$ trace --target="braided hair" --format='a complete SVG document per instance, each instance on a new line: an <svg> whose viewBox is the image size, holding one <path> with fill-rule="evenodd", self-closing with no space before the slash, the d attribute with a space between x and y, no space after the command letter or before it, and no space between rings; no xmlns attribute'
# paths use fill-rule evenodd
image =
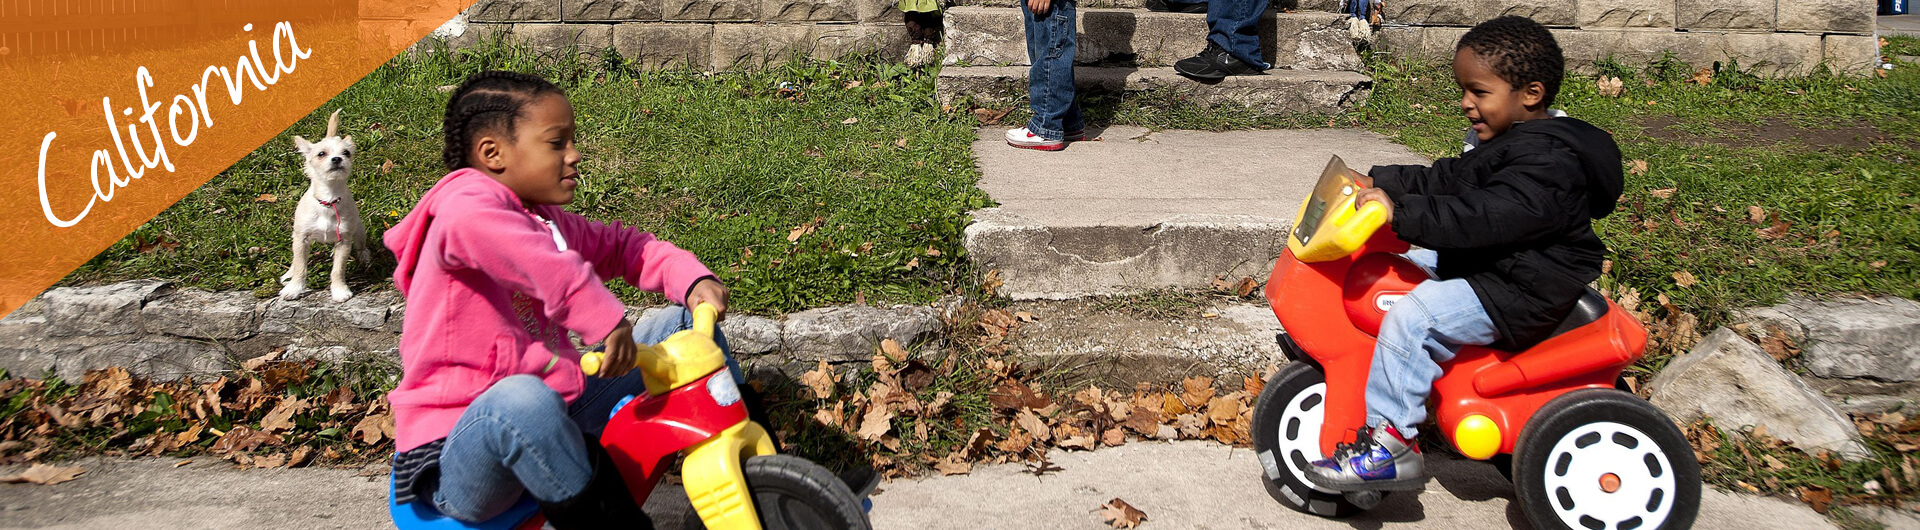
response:
<svg viewBox="0 0 1920 530"><path fill-rule="evenodd" d="M455 90L447 105L443 125L445 144L443 151L443 162L449 171L472 166L468 158L475 137L490 132L501 132L510 137L514 134L514 127L522 108L528 103L545 94L565 94L562 90L551 82L537 76L515 72L494 70L481 72L470 77Z"/></svg>
<svg viewBox="0 0 1920 530"><path fill-rule="evenodd" d="M1526 17L1508 15L1489 20L1474 27L1461 37L1455 50L1471 49L1474 55L1484 61L1500 77L1518 89L1532 82L1540 82L1544 88L1543 105L1552 105L1560 87L1564 73L1564 58L1561 50L1553 36L1545 27Z"/></svg>

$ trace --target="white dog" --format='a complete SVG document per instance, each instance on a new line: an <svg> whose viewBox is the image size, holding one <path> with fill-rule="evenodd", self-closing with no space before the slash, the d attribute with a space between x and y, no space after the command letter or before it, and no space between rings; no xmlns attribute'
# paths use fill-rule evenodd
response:
<svg viewBox="0 0 1920 530"><path fill-rule="evenodd" d="M312 183L297 205L293 221L291 267L280 279L284 285L280 294L283 299L292 300L306 292L307 259L310 241L333 245L333 267L330 274L330 290L332 299L337 302L349 299L354 295L344 282L344 271L349 251L357 251L357 256L363 263L370 260L362 220L347 184L355 147L351 137L338 136L340 110L330 115L326 137L318 142L310 142L297 135L293 140L304 161L304 171Z"/></svg>

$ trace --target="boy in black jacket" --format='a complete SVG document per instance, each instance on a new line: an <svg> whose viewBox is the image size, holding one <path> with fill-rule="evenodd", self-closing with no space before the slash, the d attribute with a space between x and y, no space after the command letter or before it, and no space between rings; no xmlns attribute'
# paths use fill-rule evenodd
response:
<svg viewBox="0 0 1920 530"><path fill-rule="evenodd" d="M1389 222L1401 239L1427 249L1406 254L1409 259L1435 275L1392 306L1381 327L1367 385L1368 425L1354 442L1311 467L1310 481L1335 490L1421 489L1427 479L1414 438L1416 427L1427 418L1425 402L1445 363L1464 345L1486 345L1518 351L1540 343L1567 317L1588 283L1598 277L1606 248L1590 223L1610 213L1624 186L1620 152L1609 134L1582 121L1547 114L1563 78L1562 52L1547 29L1524 17L1505 16L1482 23L1465 34L1458 43L1452 70L1463 93L1460 105L1481 145L1457 158L1439 159L1431 166L1382 166L1373 168L1358 199L1379 202L1390 209Z"/></svg>

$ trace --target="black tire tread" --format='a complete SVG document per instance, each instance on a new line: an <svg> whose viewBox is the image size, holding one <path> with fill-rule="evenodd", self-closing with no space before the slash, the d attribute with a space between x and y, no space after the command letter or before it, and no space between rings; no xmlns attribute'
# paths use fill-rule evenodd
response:
<svg viewBox="0 0 1920 530"><path fill-rule="evenodd" d="M1691 445L1670 419L1654 405L1632 394L1617 389L1581 389L1557 397L1538 410L1523 428L1516 446L1511 475L1518 505L1534 527L1544 530L1566 528L1553 513L1542 482L1548 454L1560 435L1590 421L1612 421L1638 427L1664 449L1677 447L1678 451L1668 451L1668 461L1676 477L1677 498L1668 518L1658 529L1691 529L1698 514L1701 485L1699 464L1693 457Z"/></svg>
<svg viewBox="0 0 1920 530"><path fill-rule="evenodd" d="M823 515L837 520L841 524L830 529L806 529L811 530L871 530L871 524L859 499L838 476L825 468L807 459L793 455L775 454L749 458L742 468L750 491L757 497L760 491L767 488L777 488L789 491L806 493L814 499L810 504ZM689 513L686 529L705 529L697 515ZM756 510L761 508L756 501Z"/></svg>
<svg viewBox="0 0 1920 530"><path fill-rule="evenodd" d="M1325 380L1316 367L1302 362L1295 362L1285 366L1268 380L1261 394L1256 400L1252 426L1254 451L1273 450L1282 409L1292 399L1292 395L1279 395L1292 379L1300 377L1314 377L1305 386ZM1330 502L1333 507L1332 513L1321 513L1313 511L1311 506L1293 504L1282 490L1285 486L1266 476L1262 469L1262 483L1269 495L1281 504L1299 512L1324 517L1349 517L1362 511L1359 507L1347 501L1343 495L1331 494L1310 490L1310 484L1300 483L1295 491L1306 491L1308 503L1316 501ZM1280 454L1275 454L1276 459L1285 458Z"/></svg>

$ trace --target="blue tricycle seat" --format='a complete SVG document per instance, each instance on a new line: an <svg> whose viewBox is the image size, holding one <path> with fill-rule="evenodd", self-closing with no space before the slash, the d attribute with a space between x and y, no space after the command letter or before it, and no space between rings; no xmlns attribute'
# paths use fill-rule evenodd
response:
<svg viewBox="0 0 1920 530"><path fill-rule="evenodd" d="M402 530L510 530L537 513L539 508L535 500L529 495L523 495L515 505L494 518L478 523L467 523L445 515L435 509L430 501L423 500L402 504L395 502L396 498L390 478L389 495L390 515L396 527Z"/></svg>

